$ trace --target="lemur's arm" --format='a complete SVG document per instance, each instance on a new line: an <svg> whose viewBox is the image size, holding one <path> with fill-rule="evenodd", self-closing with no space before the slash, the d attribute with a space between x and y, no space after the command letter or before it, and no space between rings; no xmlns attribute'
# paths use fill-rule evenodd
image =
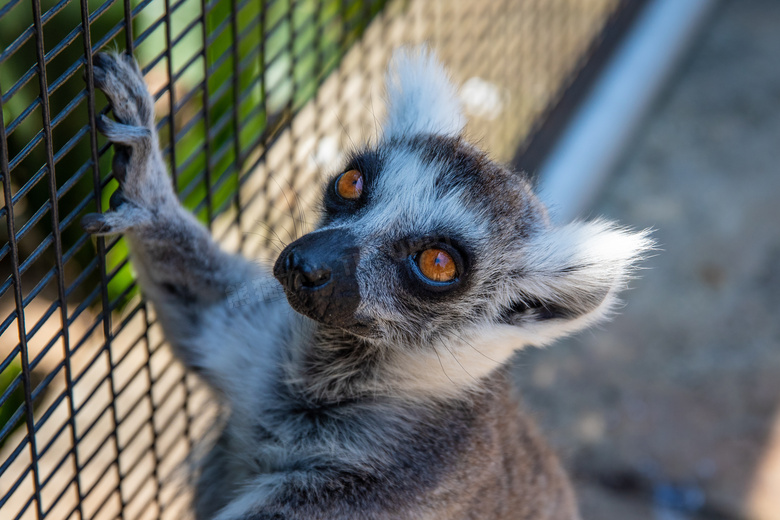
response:
<svg viewBox="0 0 780 520"><path fill-rule="evenodd" d="M227 375L219 372L225 361L214 357L228 357L234 354L230 339L231 321L247 317L249 309L234 308L238 302L230 293L240 286L249 286L268 293L258 295L254 311L262 312L263 298L277 305L284 302L276 293L278 284L258 266L239 256L226 253L213 241L208 232L178 201L159 148L154 119L154 105L138 66L131 55L97 54L94 59L94 84L106 94L117 121L101 116L97 126L114 145L113 172L121 187L112 197L110 213L85 215L81 223L87 232L98 235L124 233L130 245L132 261L145 297L153 303L168 338L184 363L202 373L210 382L219 388ZM212 329L216 326L227 331L216 335Z"/></svg>

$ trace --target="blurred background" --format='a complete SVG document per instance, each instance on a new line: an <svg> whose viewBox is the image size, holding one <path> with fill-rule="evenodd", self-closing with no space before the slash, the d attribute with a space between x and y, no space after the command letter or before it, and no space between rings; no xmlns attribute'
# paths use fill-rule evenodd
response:
<svg viewBox="0 0 780 520"><path fill-rule="evenodd" d="M611 323L543 351L524 352L516 372L528 402L576 476L585 518L676 519L780 519L780 221L780 3L772 0L720 1L705 20L690 50L658 95L599 195L582 216L604 215L636 228L653 227L659 249L625 295L626 304Z"/></svg>
<svg viewBox="0 0 780 520"><path fill-rule="evenodd" d="M89 85L94 51L130 49L139 60L155 98L161 141L180 197L227 247L262 262L311 227L320 181L339 167L342 151L375 137L383 110L381 85L387 59L398 45L428 42L452 71L470 121L467 134L498 158L534 177L556 220L603 215L635 228L653 227L660 249L645 265L614 322L545 350L531 350L518 354L516 375L529 407L575 477L585 519L780 519L780 327L777 317L780 276L780 209L774 200L780 193L780 2L765 0L0 0L0 193L0 518L181 518L189 501L183 467L212 423L215 409L206 389L171 357L151 310L137 292L123 239L90 239L77 225L83 213L103 210L116 186L110 171L111 149L93 127L96 115L107 112L105 99Z"/></svg>

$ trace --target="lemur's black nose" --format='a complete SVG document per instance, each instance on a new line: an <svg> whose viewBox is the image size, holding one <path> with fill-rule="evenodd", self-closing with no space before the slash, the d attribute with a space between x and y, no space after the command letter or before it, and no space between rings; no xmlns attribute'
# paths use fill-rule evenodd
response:
<svg viewBox="0 0 780 520"><path fill-rule="evenodd" d="M325 265L318 265L314 263L299 251L292 249L282 260L285 273L285 279L280 281L285 285L292 289L297 291L302 287L315 288L319 287L327 283L331 278L331 270L329 266Z"/></svg>
<svg viewBox="0 0 780 520"><path fill-rule="evenodd" d="M359 259L359 249L356 245L356 238L345 229L331 229L307 234L289 245L282 251L274 266L273 273L275 277L283 286L289 302L295 310L315 320L344 328L348 328L355 323L354 313L360 301L360 293L356 274L356 270Z"/></svg>

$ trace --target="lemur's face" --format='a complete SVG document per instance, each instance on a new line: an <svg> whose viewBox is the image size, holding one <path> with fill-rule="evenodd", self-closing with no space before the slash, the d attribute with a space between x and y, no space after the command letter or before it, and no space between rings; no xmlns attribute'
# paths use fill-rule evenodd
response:
<svg viewBox="0 0 780 520"><path fill-rule="evenodd" d="M401 55L388 82L388 114L378 146L356 153L325 187L323 198L324 213L319 229L290 244L281 254L273 270L294 309L315 320L367 338L417 346L426 341L463 339L462 344L473 347L470 337L512 339L513 344L544 343L602 318L613 300L612 295L624 282L631 263L650 245L645 234L626 233L605 222L575 223L556 228L549 224L545 210L523 176L497 164L461 137L464 121L454 87L434 57Z"/></svg>
<svg viewBox="0 0 780 520"><path fill-rule="evenodd" d="M321 228L290 245L280 257L275 272L285 286L290 304L309 318L365 336L418 341L422 335L435 335L438 330L456 331L479 320L502 320L500 307L492 304L497 292L506 292L505 280L515 275L514 259L521 255L523 240L547 224L544 211L522 178L489 160L483 153L459 138L424 135L389 140L378 147L354 154L339 174L332 178L324 190L324 214Z"/></svg>

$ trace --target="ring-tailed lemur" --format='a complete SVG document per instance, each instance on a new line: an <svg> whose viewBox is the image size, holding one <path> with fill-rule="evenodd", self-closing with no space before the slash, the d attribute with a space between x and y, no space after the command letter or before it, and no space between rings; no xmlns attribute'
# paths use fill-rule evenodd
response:
<svg viewBox="0 0 780 520"><path fill-rule="evenodd" d="M325 187L319 228L287 245L270 271L220 249L203 226L179 204L158 147L152 100L132 56L95 55L94 84L106 94L116 119L99 118L99 128L115 146L113 172L120 184L109 213L85 215L82 226L92 234L125 233L143 292L153 304L170 343L181 360L210 384L226 405L228 417L217 442L203 462L194 504L197 518L226 520L295 519L576 519L578 515L570 486L556 459L516 403L505 365L513 352L527 345L542 345L598 321L608 313L636 261L651 245L646 233L633 233L604 221L553 226L526 178L491 160L461 137L464 121L453 84L429 51L399 52L387 76L388 113L379 143L355 152Z"/></svg>

